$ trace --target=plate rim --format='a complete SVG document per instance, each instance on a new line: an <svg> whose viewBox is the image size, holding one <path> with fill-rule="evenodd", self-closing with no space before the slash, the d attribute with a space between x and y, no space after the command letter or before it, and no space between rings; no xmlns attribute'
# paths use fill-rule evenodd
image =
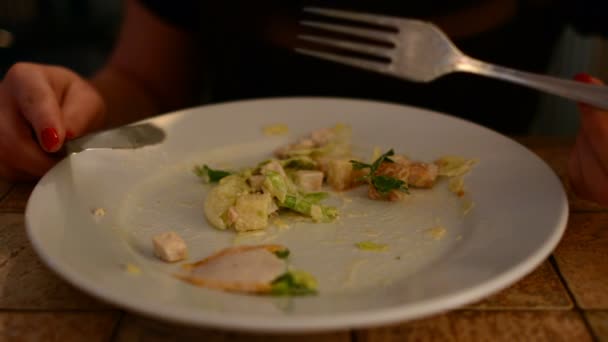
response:
<svg viewBox="0 0 608 342"><path fill-rule="evenodd" d="M157 115L131 124L153 121L159 118L179 115L208 108L239 104L243 105L258 102L305 101L350 102L360 102L369 104L397 106L407 110L420 111L446 119L458 121L462 124L471 125L499 136L522 148L543 165L551 176L559 185L561 211L551 235L547 237L541 247L506 271L486 281L456 293L431 298L407 305L398 305L376 309L334 314L314 314L274 317L270 320L266 317L258 318L248 314L230 314L230 320L226 320L226 314L211 312L202 310L195 315L188 309L154 305L153 301L143 304L138 301L116 295L97 286L68 267L63 266L51 257L45 249L44 244L35 234L31 222L31 200L40 190L39 182L48 177L48 173L43 176L34 188L27 202L24 214L24 220L27 236L34 250L45 265L74 287L92 296L116 307L148 317L168 322L193 326L235 330L245 332L276 333L302 333L323 332L350 329L368 328L416 319L422 319L435 314L452 310L463 305L476 302L512 285L536 269L556 248L566 229L569 216L569 205L563 185L553 169L543 160L520 143L502 133L468 120L445 113L400 103L345 97L269 97L239 100L195 106Z"/></svg>

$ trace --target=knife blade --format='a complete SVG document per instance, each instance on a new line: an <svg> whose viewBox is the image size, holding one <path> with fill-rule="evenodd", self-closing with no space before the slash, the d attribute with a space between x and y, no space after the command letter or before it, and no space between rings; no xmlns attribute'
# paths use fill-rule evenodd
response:
<svg viewBox="0 0 608 342"><path fill-rule="evenodd" d="M67 141L64 143L62 154L68 155L90 149L135 149L160 143L165 139L166 135L164 131L159 127L151 123L140 123L116 128L96 133L89 134L82 137Z"/></svg>

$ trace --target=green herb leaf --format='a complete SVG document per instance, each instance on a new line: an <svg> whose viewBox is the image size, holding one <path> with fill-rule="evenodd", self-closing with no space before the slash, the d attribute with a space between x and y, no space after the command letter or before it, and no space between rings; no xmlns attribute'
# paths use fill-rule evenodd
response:
<svg viewBox="0 0 608 342"><path fill-rule="evenodd" d="M204 183L216 183L223 178L227 176L232 174L231 172L220 170L216 170L209 168L207 165L199 166L198 165L194 167L194 173L203 180Z"/></svg>
<svg viewBox="0 0 608 342"><path fill-rule="evenodd" d="M381 195L385 195L394 190L398 190L406 193L410 193L405 182L399 179L388 176L380 175L378 176L373 176L371 179L371 183Z"/></svg>
<svg viewBox="0 0 608 342"><path fill-rule="evenodd" d="M351 165L352 163L352 168L355 170L361 170L367 168L371 168L372 165L354 160L350 160Z"/></svg>
<svg viewBox="0 0 608 342"><path fill-rule="evenodd" d="M370 170L369 174L358 179L357 181L363 181L368 180L371 185L382 195L386 195L393 190L397 190L409 193L407 183L399 179L393 177L382 175L375 175L376 172L381 165L385 162L393 163L394 161L388 157L395 155L394 154L394 150L390 148L390 150L378 157L371 165L352 160L350 161L353 165L353 169L358 170L369 168Z"/></svg>
<svg viewBox="0 0 608 342"><path fill-rule="evenodd" d="M393 163L393 162L389 157L394 155L394 151L395 150L391 149L390 150L383 154L374 161L370 169L370 174L373 175L377 170L383 162L388 162Z"/></svg>
<svg viewBox="0 0 608 342"><path fill-rule="evenodd" d="M288 272L280 276L272 282L270 295L288 295L308 295L317 293L317 283L313 276L305 272L299 271L288 271Z"/></svg>
<svg viewBox="0 0 608 342"><path fill-rule="evenodd" d="M287 259L290 254L290 250L288 249L284 249L282 250L278 250L273 253L279 258L282 259Z"/></svg>
<svg viewBox="0 0 608 342"><path fill-rule="evenodd" d="M352 165L354 170L359 170L367 168L371 169L369 175L373 175L377 170L383 162L388 162L392 163L393 162L389 157L394 155L394 151L395 150L391 149L390 150L378 157L371 165L366 163L361 162L354 160L349 160Z"/></svg>

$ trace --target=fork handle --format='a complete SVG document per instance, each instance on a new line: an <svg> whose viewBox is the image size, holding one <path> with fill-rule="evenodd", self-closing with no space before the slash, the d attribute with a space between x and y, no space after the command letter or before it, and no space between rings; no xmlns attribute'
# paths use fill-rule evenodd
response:
<svg viewBox="0 0 608 342"><path fill-rule="evenodd" d="M559 96L608 110L608 87L557 78L555 77L520 71L480 61L469 57L463 56L455 66L455 71L466 72L486 76L511 82Z"/></svg>

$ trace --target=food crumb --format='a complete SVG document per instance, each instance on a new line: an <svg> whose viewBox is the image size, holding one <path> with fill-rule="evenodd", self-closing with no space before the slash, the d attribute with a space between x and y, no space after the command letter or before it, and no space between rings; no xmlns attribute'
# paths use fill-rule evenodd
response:
<svg viewBox="0 0 608 342"><path fill-rule="evenodd" d="M267 136L271 136L284 135L288 133L289 129L287 125L285 124L271 124L273 125L268 125L264 127L263 128L263 134Z"/></svg>
<svg viewBox="0 0 608 342"><path fill-rule="evenodd" d="M100 207L101 208L96 208L92 210L92 214L96 217L101 217L105 216L106 212L105 209Z"/></svg>
<svg viewBox="0 0 608 342"><path fill-rule="evenodd" d="M277 218L272 221L272 222L277 228L282 229L287 229L291 227L284 221L280 219Z"/></svg>
<svg viewBox="0 0 608 342"><path fill-rule="evenodd" d="M128 263L124 265L124 270L128 273L133 275L137 275L141 274L141 269L137 266L131 263Z"/></svg>
<svg viewBox="0 0 608 342"><path fill-rule="evenodd" d="M367 259L361 259L353 262L348 268L345 281L342 283L343 287L351 287L353 284L356 278L358 271L361 267L363 264L367 263Z"/></svg>
<svg viewBox="0 0 608 342"><path fill-rule="evenodd" d="M463 202L462 208L463 212L463 216L465 216L473 209L475 205L473 201L470 199L464 199Z"/></svg>
<svg viewBox="0 0 608 342"><path fill-rule="evenodd" d="M435 226L437 227L433 227L426 230L427 235L428 235L435 240L441 240L445 235L447 231L444 227L440 226Z"/></svg>
<svg viewBox="0 0 608 342"><path fill-rule="evenodd" d="M379 252L387 251L388 250L388 246L387 244L377 243L370 241L364 241L356 243L356 247L361 250Z"/></svg>
<svg viewBox="0 0 608 342"><path fill-rule="evenodd" d="M371 229L367 229L365 232L366 235L370 237L377 237L381 235L381 233L373 230Z"/></svg>

